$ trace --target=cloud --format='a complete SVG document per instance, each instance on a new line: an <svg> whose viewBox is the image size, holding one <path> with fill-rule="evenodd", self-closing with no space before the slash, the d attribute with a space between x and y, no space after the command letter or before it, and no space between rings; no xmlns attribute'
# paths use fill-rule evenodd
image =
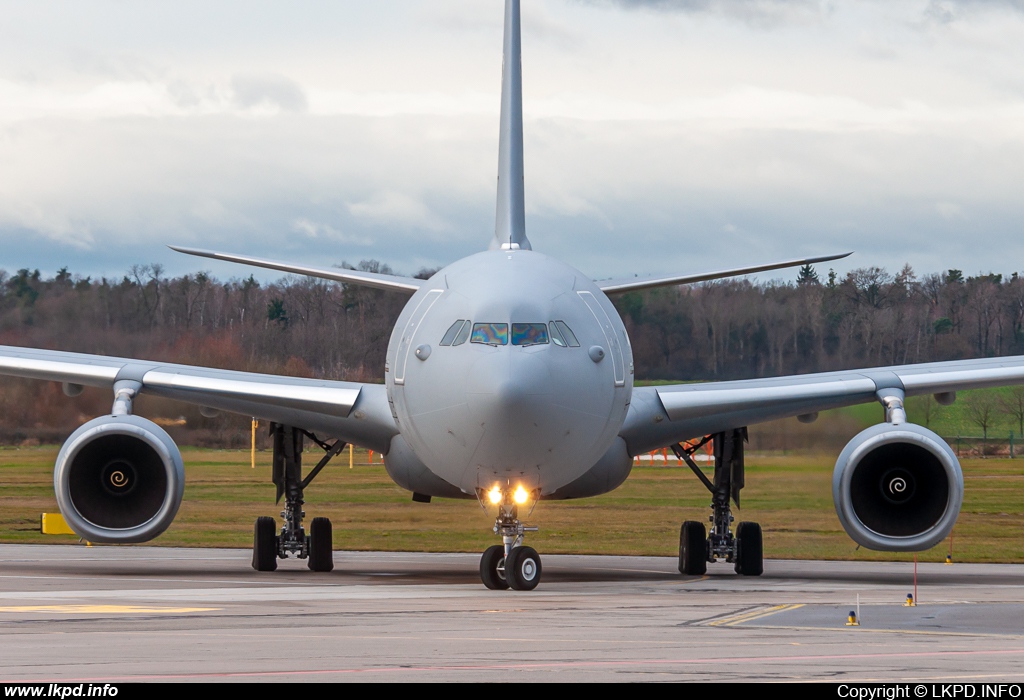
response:
<svg viewBox="0 0 1024 700"><path fill-rule="evenodd" d="M293 80L281 75L236 75L231 80L233 103L240 108L250 110L279 110L289 112L305 112L308 108L307 96L301 86Z"/></svg>
<svg viewBox="0 0 1024 700"><path fill-rule="evenodd" d="M947 220L964 219L966 218L963 208L958 204L950 202L940 202L936 204L936 210L942 218Z"/></svg>
<svg viewBox="0 0 1024 700"><path fill-rule="evenodd" d="M33 203L21 202L5 202L0 197L0 231L17 231L22 237L26 234L46 239L64 246L69 246L78 251L85 251L94 247L96 240L94 233L86 223L74 221L62 213Z"/></svg>
<svg viewBox="0 0 1024 700"><path fill-rule="evenodd" d="M418 228L433 231L444 231L450 226L420 200L405 194L393 191L384 191L375 194L367 200L348 204L348 210L351 216L379 227L396 226L403 228Z"/></svg>
<svg viewBox="0 0 1024 700"><path fill-rule="evenodd" d="M791 21L819 17L827 8L827 4L817 0L579 0L587 4L615 7L628 10L646 10L662 12L715 15L739 21L752 26L771 27Z"/></svg>
<svg viewBox="0 0 1024 700"><path fill-rule="evenodd" d="M1024 180L1024 16L1020 2L935 2L954 13L950 26L923 19L930 0L854 2L541 0L524 3L527 228L534 247L598 276L719 267L724 258L739 263L856 248L852 267L875 264L897 269L907 260L922 272L957 267L1008 271L1024 259L1023 208L1018 183ZM185 272L195 261L170 257L162 244L172 242L329 264L331 249L350 247L407 272L448 262L486 247L493 228L501 55L501 3L470 0L390 0L374 3L329 3L307 13L271 3L243 13L230 2L201 5L217 22L147 4L116 4L120 25L105 23L95 10L43 0L9 5L17 31L0 44L0 268L69 266L87 275L115 274L136 263L157 261ZM242 15L245 32L227 20ZM775 21L786 31L761 31Z"/></svg>
<svg viewBox="0 0 1024 700"><path fill-rule="evenodd" d="M826 17L835 11L835 3L830 0L577 0L587 4L616 7L627 10L644 10L695 15L702 14L736 20L755 27L765 28ZM925 21L936 24L949 24L992 10L1005 10L1024 12L1024 0L929 0L925 8L912 10L920 13ZM879 8L891 3L884 0L875 0Z"/></svg>
<svg viewBox="0 0 1024 700"><path fill-rule="evenodd" d="M347 234L327 224L312 221L305 218L299 218L292 223L292 230L314 240L334 242L363 246L371 245L375 242L372 238Z"/></svg>
<svg viewBox="0 0 1024 700"><path fill-rule="evenodd" d="M1024 12L1024 0L930 0L924 12L926 19L941 24L948 24L983 11L994 10L1008 10L1020 12Z"/></svg>

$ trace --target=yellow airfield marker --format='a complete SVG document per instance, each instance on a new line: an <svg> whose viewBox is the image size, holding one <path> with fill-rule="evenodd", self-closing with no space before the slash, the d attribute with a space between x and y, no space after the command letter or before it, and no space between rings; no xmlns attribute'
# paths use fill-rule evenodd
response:
<svg viewBox="0 0 1024 700"><path fill-rule="evenodd" d="M846 626L852 627L855 626L860 626L860 607L859 594L857 594L856 603L856 609L849 612Z"/></svg>
<svg viewBox="0 0 1024 700"><path fill-rule="evenodd" d="M258 425L258 420L253 417L251 428L251 468L255 469L256 455L256 433Z"/></svg>
<svg viewBox="0 0 1024 700"><path fill-rule="evenodd" d="M74 535L76 534L68 525L61 513L41 513L41 532L45 535Z"/></svg>
<svg viewBox="0 0 1024 700"><path fill-rule="evenodd" d="M47 605L25 606L0 606L0 613L61 613L84 614L175 614L217 611L221 608L185 608L114 605L79 605Z"/></svg>
<svg viewBox="0 0 1024 700"><path fill-rule="evenodd" d="M354 462L354 446L350 442L349 447L349 468L353 470Z"/></svg>

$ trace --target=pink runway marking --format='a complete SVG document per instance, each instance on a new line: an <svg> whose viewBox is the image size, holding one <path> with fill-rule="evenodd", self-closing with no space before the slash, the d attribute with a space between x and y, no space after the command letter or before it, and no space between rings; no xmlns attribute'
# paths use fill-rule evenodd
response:
<svg viewBox="0 0 1024 700"><path fill-rule="evenodd" d="M784 663L789 662L874 659L880 658L899 659L975 656L991 656L1024 655L1024 649L1004 650L954 651L812 655L762 657L655 659L628 661L579 661L440 666L395 666L340 669L265 671L180 674L161 674L62 679L1 681L11 683L133 682L151 680L174 680L216 678L275 677L294 676L374 674L379 673L416 673L446 671L495 671L567 668L611 668L618 667L711 664Z"/></svg>

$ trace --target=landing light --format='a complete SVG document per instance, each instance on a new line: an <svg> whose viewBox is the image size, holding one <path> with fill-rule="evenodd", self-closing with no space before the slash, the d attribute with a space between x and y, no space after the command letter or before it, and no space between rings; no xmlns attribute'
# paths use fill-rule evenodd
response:
<svg viewBox="0 0 1024 700"><path fill-rule="evenodd" d="M503 498L502 492L499 486L495 485L488 493L488 497L492 504L496 505L500 504Z"/></svg>
<svg viewBox="0 0 1024 700"><path fill-rule="evenodd" d="M529 493L520 485L516 489L514 493L513 498L516 504L520 505L524 504L528 501L529 497Z"/></svg>

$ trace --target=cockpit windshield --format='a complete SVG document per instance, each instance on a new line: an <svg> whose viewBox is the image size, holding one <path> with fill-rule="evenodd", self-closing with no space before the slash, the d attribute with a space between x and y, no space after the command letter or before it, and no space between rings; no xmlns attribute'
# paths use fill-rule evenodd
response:
<svg viewBox="0 0 1024 700"><path fill-rule="evenodd" d="M547 324L543 323L512 323L512 344L518 346L529 346L549 343L547 328Z"/></svg>
<svg viewBox="0 0 1024 700"><path fill-rule="evenodd" d="M579 347L579 343L573 333L563 321L552 321L533 323L511 323L511 341L514 346L528 347L538 345L547 345L552 343L560 347ZM456 320L448 329L438 344L443 347L458 346L467 342L496 346L505 346L509 344L509 323L474 323L469 320Z"/></svg>
<svg viewBox="0 0 1024 700"><path fill-rule="evenodd" d="M500 345L508 345L508 324L504 323L475 323L473 327L470 342L475 344Z"/></svg>

